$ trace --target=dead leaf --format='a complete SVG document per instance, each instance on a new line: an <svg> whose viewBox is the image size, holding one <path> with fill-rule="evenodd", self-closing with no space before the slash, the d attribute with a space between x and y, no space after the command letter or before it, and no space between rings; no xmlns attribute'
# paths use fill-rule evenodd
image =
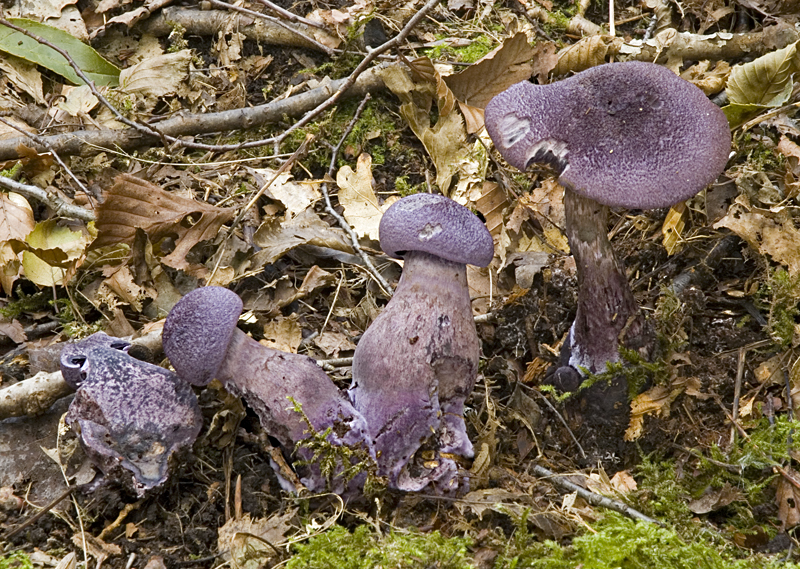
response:
<svg viewBox="0 0 800 569"><path fill-rule="evenodd" d="M337 174L336 181L339 188L338 199L344 210L344 216L359 237L366 237L377 241L379 237L378 228L384 209L378 204L378 200L372 188L372 159L369 154L363 153L358 158L355 172L347 165L340 168Z"/></svg>
<svg viewBox="0 0 800 569"><path fill-rule="evenodd" d="M285 206L289 218L294 217L322 198L318 188L319 182L309 183L305 182L301 183L292 180L292 173L286 172L277 176L267 190L268 194ZM275 177L275 171L269 168L261 169L247 169L253 174L256 183L259 188L268 183Z"/></svg>
<svg viewBox="0 0 800 569"><path fill-rule="evenodd" d="M473 107L482 108L496 95L516 83L527 80L531 77L533 66L531 62L535 52L534 48L529 44L526 34L520 32L512 37L505 40L503 44L460 73L445 77L444 81L452 92L457 100Z"/></svg>
<svg viewBox="0 0 800 569"><path fill-rule="evenodd" d="M741 237L754 249L765 255L771 256L773 260L786 266L791 276L794 277L800 273L800 252L797 246L800 241L800 233L795 226L788 210L784 209L778 212L754 208L749 211L742 205L738 203L732 206L726 216L713 225L715 229L726 227Z"/></svg>
<svg viewBox="0 0 800 569"><path fill-rule="evenodd" d="M297 315L293 315L288 317L280 316L271 320L264 326L263 331L264 339L259 342L270 348L290 353L296 353L302 341L302 332L300 326L297 321Z"/></svg>
<svg viewBox="0 0 800 569"><path fill-rule="evenodd" d="M605 63L605 59L615 41L614 37L601 35L594 35L582 39L558 52L558 63L553 70L553 76L562 76L571 72L576 73Z"/></svg>
<svg viewBox="0 0 800 569"><path fill-rule="evenodd" d="M314 343L329 357L337 358L340 351L351 351L355 350L356 346L345 334L338 332L324 332L314 339Z"/></svg>
<svg viewBox="0 0 800 569"><path fill-rule="evenodd" d="M6 294L11 294L13 285L19 275L21 264L21 253L14 250L9 240L24 241L27 236L35 227L33 212L27 200L21 195L11 192L7 193L3 192L0 195L0 285Z"/></svg>
<svg viewBox="0 0 800 569"><path fill-rule="evenodd" d="M705 492L703 496L695 500L690 501L687 505L690 511L696 514L704 514L718 510L729 505L734 502L743 500L745 497L742 492L726 483L722 488L716 489L710 489Z"/></svg>
<svg viewBox="0 0 800 569"><path fill-rule="evenodd" d="M5 322L0 322L0 334L4 335L17 345L27 340L23 327L17 319L13 319L11 323Z"/></svg>
<svg viewBox="0 0 800 569"><path fill-rule="evenodd" d="M222 225L233 218L236 209L215 207L205 203L176 196L151 183L127 174L117 176L114 186L106 192L105 201L98 207L96 225L98 236L91 245L91 249L123 243L133 244L137 228L144 230L153 244L159 244L163 238L175 236L175 249L161 260L164 264L199 277L207 275L208 271L204 266L188 264L186 255L197 243L216 237Z"/></svg>
<svg viewBox="0 0 800 569"><path fill-rule="evenodd" d="M293 526L292 522L297 514L297 509L290 508L282 514L276 514L268 518L260 518L252 519L248 513L240 518L231 518L218 530L218 550L221 556L234 566L243 569L256 569L265 565L267 561L276 555L275 547L279 547L284 544L286 537L292 530Z"/></svg>
<svg viewBox="0 0 800 569"><path fill-rule="evenodd" d="M556 55L556 45L552 42L539 40L533 48L532 61L532 74L537 77L540 84L546 83L549 75L558 63L558 55Z"/></svg>
<svg viewBox="0 0 800 569"><path fill-rule="evenodd" d="M191 50L186 49L176 52L150 57L128 68L122 70L119 77L120 85L119 89L125 93L139 95L146 98L154 98L161 97L178 92L184 80L188 77L189 67L191 60Z"/></svg>
<svg viewBox="0 0 800 569"><path fill-rule="evenodd" d="M269 220L262 224L254 235L253 241L263 249L253 256L253 265L258 266L270 264L294 248L306 244L329 248L348 253L353 252L350 240L342 230L332 227L320 219L310 207L289 221Z"/></svg>
<svg viewBox="0 0 800 569"><path fill-rule="evenodd" d="M637 489L637 484L634 478L626 471L619 471L611 478L610 483L613 489L622 494L627 494Z"/></svg>
<svg viewBox="0 0 800 569"><path fill-rule="evenodd" d="M776 499L778 507L778 517L781 521L781 531L792 528L800 524L800 490L782 475L779 479L776 494ZM788 466L785 469L789 475L794 477L797 480L796 472Z"/></svg>
<svg viewBox="0 0 800 569"><path fill-rule="evenodd" d="M662 241L668 255L672 255L678 251L684 229L688 220L688 211L684 201L671 207L666 216L663 224L661 230L663 238Z"/></svg>
<svg viewBox="0 0 800 569"><path fill-rule="evenodd" d="M502 229L504 220L504 212L510 207L510 203L504 190L497 182L485 181L482 186L481 196L476 203L477 209L483 216L486 221L487 228L493 236L499 235Z"/></svg>
<svg viewBox="0 0 800 569"><path fill-rule="evenodd" d="M627 441L633 441L637 439L641 436L643 429L644 416L650 414L661 416L668 417L670 413L670 407L672 403L683 391L685 387L683 383L676 383L672 386L656 386L637 396L631 403L631 416L629 426L623 438Z"/></svg>
<svg viewBox="0 0 800 569"><path fill-rule="evenodd" d="M321 287L330 285L335 281L335 277L333 274L322 269L316 265L314 265L308 271L301 285L299 290L305 294L308 294Z"/></svg>

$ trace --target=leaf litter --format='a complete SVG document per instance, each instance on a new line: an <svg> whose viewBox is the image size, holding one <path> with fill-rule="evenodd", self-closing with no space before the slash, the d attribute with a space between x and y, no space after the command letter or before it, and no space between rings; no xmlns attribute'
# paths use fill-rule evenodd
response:
<svg viewBox="0 0 800 569"><path fill-rule="evenodd" d="M337 546L335 527L354 531L349 548L404 547L409 560L441 555L434 527L450 540L468 539L436 566L492 566L573 567L595 550L594 566L638 566L647 547L660 567L683 567L696 555L706 555L707 566L774 566L761 552L785 550L798 524L793 412L797 409L798 309L800 295L798 235L797 34L791 31L792 15L783 5L618 5L616 36L600 33L608 14L596 6L521 3L523 10L465 2L438 6L435 18L414 29L399 63L384 64L380 74L389 90L365 106L376 124L356 125L338 156L332 201L358 239L359 248L323 207L326 163L356 108L346 101L304 124L318 138L310 152L277 178L236 228L229 224L254 193L274 177L281 161L260 150L198 150L150 141L135 154L111 148L61 152L68 168L43 166L29 152L6 164L6 176L43 187L56 200L94 209L95 223L60 220L31 195L3 194L0 215L0 268L8 354L0 366L70 335L84 336L107 323L133 332L159 319L180 296L203 282L233 287L245 301L247 331L269 346L326 360L351 356L358 337L387 301L358 256L370 255L386 278L397 278L397 265L382 257L376 243L381 212L402 192L436 189L482 214L495 240L496 262L487 270L470 269L469 278L485 360L467 418L484 460L471 492L448 504L423 496L380 496L377 509L284 495L265 462L270 443L246 416L229 450L199 445L199 462L185 471L197 487L183 496L169 492L164 498L187 524L180 536L159 527L159 513L107 488L103 500L131 519L138 531L120 534L142 546L152 538L161 550L186 542L192 555L221 554L235 564L288 563L307 567ZM611 60L656 59L716 98L723 92L735 142L726 178L737 192L721 204L722 217L711 218L704 193L670 212L613 212L610 233L623 255L635 293L653 313L665 342L664 371L631 404L630 445L612 440L590 465L580 459L580 420L555 399L536 415L528 404L548 365L554 363L574 313L574 277L565 236L561 192L550 169L537 166L523 176L502 164L482 130L482 108L494 94L533 75L540 84ZM354 65L319 50L271 46L253 56L254 43L231 14L215 38L197 30L170 29L165 54L152 26L133 47L119 30L147 16L124 3L103 3L106 20L94 47L122 71L108 99L141 120L182 110L220 120L225 112L282 98L285 102L314 82L338 79ZM377 25L391 38L414 13L360 1L350 5L318 7L295 22L324 46L353 48ZM582 498L529 473L539 462L565 474L580 486L625 502L670 526L660 534L622 521ZM122 126L94 94L78 86L49 112L64 133L95 124ZM0 72L9 89L0 99L18 109L29 99L41 104L40 79L20 62L4 58ZM272 122L255 131L222 132L217 140L235 144L285 132L287 122ZM125 556L106 532L86 553L116 567ZM72 549L73 525L48 521L54 543ZM203 408L218 424L231 409L209 390ZM714 246L729 232L743 239L725 256L713 256ZM752 29L732 29L735 10L753 8ZM428 551L399 536L417 531L431 539ZM94 537L117 512L85 521ZM0 508L2 529L19 524L23 517ZM648 543L614 562L620 543ZM57 61L51 83L75 73ZM334 379L347 386L347 367L331 367ZM299 139L286 136L278 150L295 152ZM247 491L230 493L234 471ZM24 478L0 482L20 493ZM489 43L485 53L475 58L469 49ZM311 538L302 550L284 542ZM715 527L714 539L704 534L703 523ZM609 535L626 536L600 548Z"/></svg>

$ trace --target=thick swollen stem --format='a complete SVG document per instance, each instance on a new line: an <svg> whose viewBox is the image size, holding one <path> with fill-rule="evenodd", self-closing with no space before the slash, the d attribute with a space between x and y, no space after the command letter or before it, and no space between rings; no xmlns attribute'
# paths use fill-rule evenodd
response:
<svg viewBox="0 0 800 569"><path fill-rule="evenodd" d="M380 470L389 477L389 484L403 490L420 490L431 482L441 491L452 491L457 487L457 466L451 458L443 457L441 453L471 457L474 451L467 436L463 418L464 400L473 389L477 372L479 346L472 313L464 264L448 261L434 255L417 251L405 253L405 265L399 285L390 302L360 340L353 362L353 384L350 391L356 409L364 415L374 441ZM414 460L420 464L409 465L422 447L433 452L433 460Z"/></svg>
<svg viewBox="0 0 800 569"><path fill-rule="evenodd" d="M639 347L644 333L651 339L644 316L641 312L631 290L622 264L617 258L607 236L608 207L568 189L565 193L566 230L570 248L576 262L578 285L578 304L575 320L570 331L570 354L569 365L580 371L584 369L591 373L601 373L606 371L606 363L619 361L619 346Z"/></svg>

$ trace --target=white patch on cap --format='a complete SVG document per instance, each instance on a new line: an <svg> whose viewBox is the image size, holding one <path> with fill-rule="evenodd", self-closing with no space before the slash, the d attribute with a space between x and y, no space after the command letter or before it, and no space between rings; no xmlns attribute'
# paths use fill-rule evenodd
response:
<svg viewBox="0 0 800 569"><path fill-rule="evenodd" d="M429 240L439 234L443 231L441 224L428 223L418 232L417 236L419 241L424 242Z"/></svg>
<svg viewBox="0 0 800 569"><path fill-rule="evenodd" d="M525 139L529 132L531 127L530 120L525 117L518 117L515 113L511 113L504 116L500 121L497 130L501 135L503 140L503 144L507 149Z"/></svg>

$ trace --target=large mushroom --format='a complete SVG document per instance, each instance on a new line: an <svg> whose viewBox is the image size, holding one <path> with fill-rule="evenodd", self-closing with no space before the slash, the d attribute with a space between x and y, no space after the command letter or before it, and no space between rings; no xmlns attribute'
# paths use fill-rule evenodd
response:
<svg viewBox="0 0 800 569"><path fill-rule="evenodd" d="M363 450L366 455L375 457L364 419L313 359L302 355L287 353L265 347L236 327L242 308L241 299L233 292L223 288L211 286L194 290L182 298L169 313L163 331L163 348L179 376L193 385L206 385L216 377L230 392L242 397L256 412L266 432L279 441L286 456L291 456L297 443L311 436L303 415L294 410L293 400L301 405L303 413L317 432L322 433L331 428L327 441L334 445ZM298 467L305 475L300 481L311 491L323 490L328 481L314 464ZM313 451L302 446L296 453L302 461L313 461ZM339 492L345 489L344 480L336 480L332 489Z"/></svg>
<svg viewBox="0 0 800 569"><path fill-rule="evenodd" d="M641 209L668 207L689 198L714 181L724 169L731 147L730 131L724 114L696 87L659 65L639 62L624 62L598 66L551 85L516 84L493 98L485 108L485 125L500 154L512 165L524 171L534 162L548 162L560 172L558 180L565 188L566 233L577 266L578 306L557 374L565 385L577 386L585 372L598 373L606 371L607 363L620 361L619 345L639 350L646 355L654 346L654 337L633 296L622 264L615 256L608 237L608 206Z"/></svg>
<svg viewBox="0 0 800 569"><path fill-rule="evenodd" d="M487 266L493 257L493 241L484 224L466 208L441 195L415 194L396 201L385 213L379 227L381 247L391 257L405 259L402 276L391 300L361 338L355 351L350 395L356 408L366 419L378 458L379 472L388 477L390 487L408 491L418 491L430 484L439 492L450 493L459 488L458 466L453 455L471 458L474 450L467 436L463 417L464 401L473 389L477 372L479 345L472 312L466 274L466 264Z"/></svg>
<svg viewBox="0 0 800 569"><path fill-rule="evenodd" d="M196 398L190 386L166 369L135 359L127 354L128 342L99 332L80 342L65 345L60 356L62 374L66 382L77 391L66 416L66 423L74 429L87 455L108 478L120 482L140 496L166 482L174 458L191 448L202 426L202 418Z"/></svg>

